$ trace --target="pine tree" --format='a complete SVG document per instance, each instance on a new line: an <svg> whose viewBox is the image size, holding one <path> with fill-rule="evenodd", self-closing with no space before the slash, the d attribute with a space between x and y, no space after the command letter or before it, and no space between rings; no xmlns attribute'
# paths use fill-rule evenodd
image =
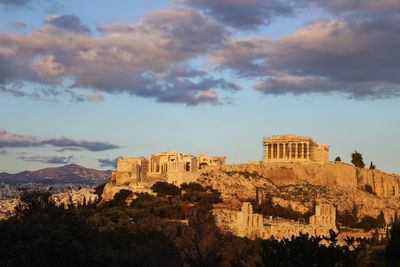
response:
<svg viewBox="0 0 400 267"><path fill-rule="evenodd" d="M355 152L351 154L351 159L352 157L351 163L355 166L360 168L364 168L365 166L365 162L364 164L362 154L356 151Z"/></svg>

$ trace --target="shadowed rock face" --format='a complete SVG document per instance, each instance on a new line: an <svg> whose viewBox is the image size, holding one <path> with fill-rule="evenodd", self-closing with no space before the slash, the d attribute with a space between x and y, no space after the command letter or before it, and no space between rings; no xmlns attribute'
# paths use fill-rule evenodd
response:
<svg viewBox="0 0 400 267"><path fill-rule="evenodd" d="M85 184L94 185L101 184L106 182L110 179L111 175L111 171L101 171L93 169L89 169L75 164L70 164L64 166L51 168L47 168L35 171L26 171L14 174L0 173L0 182L11 184L32 183L57 184L65 184L69 183L78 184Z"/></svg>

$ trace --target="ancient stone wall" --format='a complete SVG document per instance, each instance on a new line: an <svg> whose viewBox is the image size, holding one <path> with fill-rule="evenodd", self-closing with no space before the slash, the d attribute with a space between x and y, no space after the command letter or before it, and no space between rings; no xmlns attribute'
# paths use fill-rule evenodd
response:
<svg viewBox="0 0 400 267"><path fill-rule="evenodd" d="M301 233L317 236L329 236L329 230L337 231L335 217L336 219L336 210L334 206L330 204L322 204L316 206L315 215L310 217L310 224L307 224L303 221L294 221L274 218L270 217L269 219L265 218L260 214L253 213L252 205L248 202L244 202L240 211L238 212L236 221L233 225L234 231L238 236L246 237L252 239L257 238L261 238L265 239L273 237L279 239L286 238L290 238L292 235L297 236Z"/></svg>

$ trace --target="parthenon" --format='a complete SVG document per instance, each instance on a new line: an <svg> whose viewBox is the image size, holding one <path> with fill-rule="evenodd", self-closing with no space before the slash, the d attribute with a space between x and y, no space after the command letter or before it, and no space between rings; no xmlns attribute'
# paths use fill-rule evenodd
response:
<svg viewBox="0 0 400 267"><path fill-rule="evenodd" d="M264 151L264 160L267 162L304 162L308 161L325 162L329 162L329 146L322 144L318 144L309 137L298 136L292 135L276 135L278 136L266 137L263 139Z"/></svg>

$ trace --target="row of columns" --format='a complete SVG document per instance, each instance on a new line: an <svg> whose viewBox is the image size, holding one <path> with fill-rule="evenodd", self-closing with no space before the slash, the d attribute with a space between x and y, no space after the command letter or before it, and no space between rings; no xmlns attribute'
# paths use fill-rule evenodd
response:
<svg viewBox="0 0 400 267"><path fill-rule="evenodd" d="M266 159L309 159L310 157L310 148L309 143L303 142L287 142L285 143L267 143L266 146Z"/></svg>

